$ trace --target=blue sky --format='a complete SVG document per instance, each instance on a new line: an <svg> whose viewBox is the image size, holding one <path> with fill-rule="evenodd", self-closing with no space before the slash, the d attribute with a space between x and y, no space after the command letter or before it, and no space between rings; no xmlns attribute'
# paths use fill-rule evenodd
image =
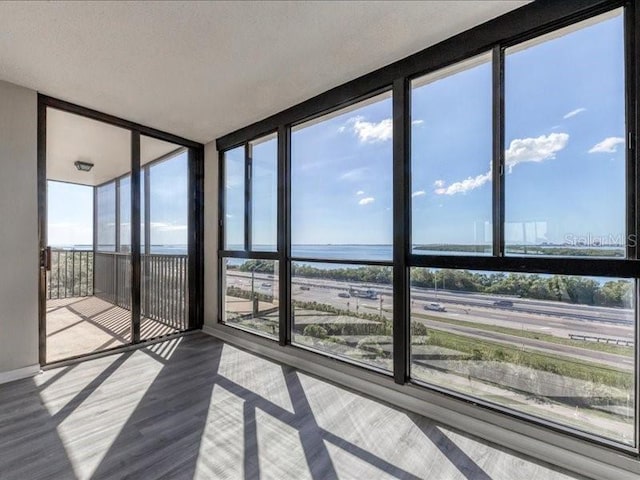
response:
<svg viewBox="0 0 640 480"><path fill-rule="evenodd" d="M369 105L318 121L312 122L310 126L302 125L292 132L291 174L292 182L291 200L292 244L390 244L392 240L392 146L391 129L392 102L390 94L385 94Z"/></svg>
<svg viewBox="0 0 640 480"><path fill-rule="evenodd" d="M151 245L186 245L188 216L187 204L188 196L188 181L187 156L186 152L166 161L153 165L150 172ZM93 241L93 191L91 187L50 181L48 185L48 244L54 246L91 245ZM115 188L109 187L104 189L104 201L98 204L98 218L103 222L99 230L99 244L113 244L115 236ZM126 245L130 244L130 180L126 178L121 181L121 244Z"/></svg>
<svg viewBox="0 0 640 480"><path fill-rule="evenodd" d="M622 16L617 17L517 51L506 52L506 243L565 243L587 238L622 239L624 234L624 88ZM486 62L415 88L412 93L412 175L413 243L445 243L462 244L491 242L491 69L488 56ZM391 99L385 99L295 130L292 136L292 243L306 244L345 243L387 244L392 242Z"/></svg>
<svg viewBox="0 0 640 480"><path fill-rule="evenodd" d="M561 32L507 50L505 61L505 206L507 244L536 244L624 243L625 207L625 160L623 19L620 11L594 24ZM417 244L492 244L492 92L491 59L489 53L446 72L415 80L412 91L412 243ZM300 125L292 131L291 187L292 244L392 244L392 107L390 93L374 99ZM264 244L275 239L275 140L263 145L265 162L271 172L259 194L254 197L254 237ZM230 243L242 243L242 149L236 149L227 155L227 231Z"/></svg>

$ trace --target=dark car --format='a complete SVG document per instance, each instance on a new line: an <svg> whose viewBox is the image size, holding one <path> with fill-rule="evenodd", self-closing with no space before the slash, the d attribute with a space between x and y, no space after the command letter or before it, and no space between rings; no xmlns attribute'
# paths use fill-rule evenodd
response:
<svg viewBox="0 0 640 480"><path fill-rule="evenodd" d="M302 286L301 285L300 290L310 290L310 287L308 286Z"/></svg>
<svg viewBox="0 0 640 480"><path fill-rule="evenodd" d="M509 300L498 300L494 302L493 305L499 307L513 307L513 301Z"/></svg>

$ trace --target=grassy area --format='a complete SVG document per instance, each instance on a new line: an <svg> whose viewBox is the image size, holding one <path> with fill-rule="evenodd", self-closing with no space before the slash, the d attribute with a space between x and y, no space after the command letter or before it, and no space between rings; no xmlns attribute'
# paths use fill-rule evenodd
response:
<svg viewBox="0 0 640 480"><path fill-rule="evenodd" d="M474 339L465 336L432 329L429 334L427 344L445 348L468 354L470 360L483 361L496 361L518 365L567 377L623 389L633 388L633 374L621 371L594 363L568 359L542 353L528 351L502 344L489 341Z"/></svg>
<svg viewBox="0 0 640 480"><path fill-rule="evenodd" d="M527 330L480 323L447 318L418 313L412 313L412 317L417 317L448 324L473 328L480 330L490 331L514 336L524 338L534 339L550 343L559 344L583 349L610 353L630 357L634 357L634 348L625 346L576 340L560 337L545 333L535 332Z"/></svg>

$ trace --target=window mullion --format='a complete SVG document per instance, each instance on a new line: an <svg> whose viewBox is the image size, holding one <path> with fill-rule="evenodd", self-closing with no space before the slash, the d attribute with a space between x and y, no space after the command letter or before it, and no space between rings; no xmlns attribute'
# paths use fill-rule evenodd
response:
<svg viewBox="0 0 640 480"><path fill-rule="evenodd" d="M393 306L393 365L395 382L401 384L405 383L409 377L410 335L411 314L409 304L409 278L407 260L411 242L410 228L411 224L410 212L411 194L410 167L410 139L411 117L409 96L410 92L409 81L405 76L394 81L393 88L393 210L394 217L393 238L393 289L394 293Z"/></svg>
<svg viewBox="0 0 640 480"><path fill-rule="evenodd" d="M492 119L493 141L492 176L492 183L493 193L492 198L493 256L504 256L504 247L505 243L504 230L505 209L504 198L505 190L504 173L505 169L504 156L504 130L505 126L504 117L504 50L498 45L493 48L492 57L492 104L493 112Z"/></svg>
<svg viewBox="0 0 640 480"><path fill-rule="evenodd" d="M245 212L244 223L245 221L244 230L244 243L245 241L244 250L247 251L251 251L252 247L252 233L251 231L252 221L252 149L251 144L248 141L245 145Z"/></svg>
<svg viewBox="0 0 640 480"><path fill-rule="evenodd" d="M278 130L278 204L277 227L279 263L279 295L280 317L279 340L280 345L288 345L291 341L292 316L291 299L291 275L290 252L291 245L290 214L290 183L291 179L290 170L290 127L280 126Z"/></svg>

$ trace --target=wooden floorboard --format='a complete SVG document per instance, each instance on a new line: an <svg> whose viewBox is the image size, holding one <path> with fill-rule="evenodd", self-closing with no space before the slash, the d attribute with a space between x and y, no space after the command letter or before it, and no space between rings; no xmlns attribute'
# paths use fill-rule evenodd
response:
<svg viewBox="0 0 640 480"><path fill-rule="evenodd" d="M533 460L444 427L418 415L411 414L341 388L314 377L264 359L202 334L194 334L143 348L51 370L33 378L0 385L0 480L74 479L314 479L457 479L554 480L576 478Z"/></svg>

